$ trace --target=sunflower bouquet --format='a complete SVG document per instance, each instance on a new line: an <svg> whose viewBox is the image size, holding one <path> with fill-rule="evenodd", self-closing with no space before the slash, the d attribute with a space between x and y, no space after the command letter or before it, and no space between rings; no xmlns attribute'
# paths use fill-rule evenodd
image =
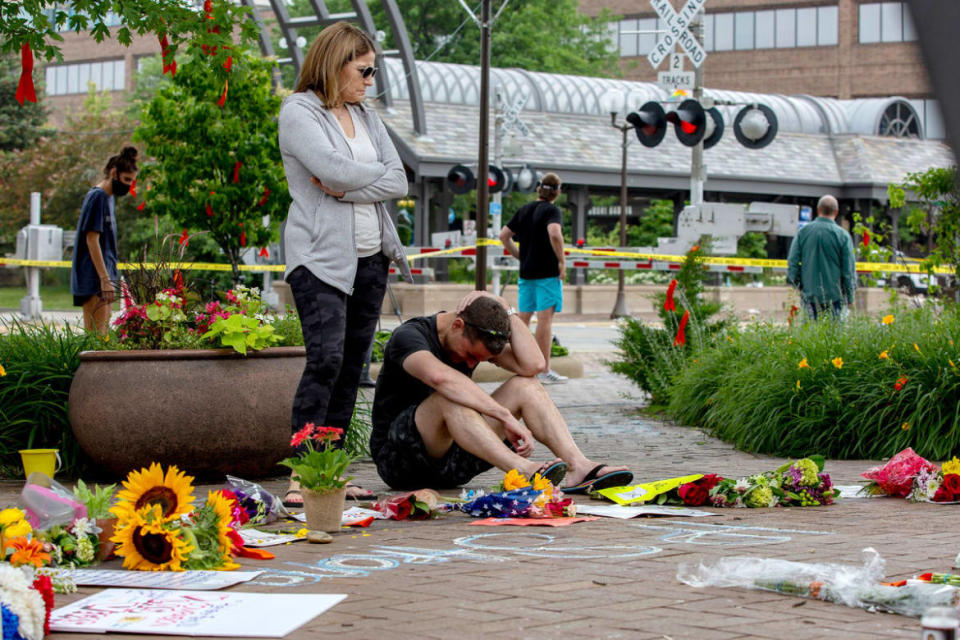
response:
<svg viewBox="0 0 960 640"><path fill-rule="evenodd" d="M149 468L131 472L123 483L123 489L118 492L116 505L109 511L117 517L114 536L110 539L117 544L116 554L123 558L123 567L133 570L171 571L194 570L229 570L239 567L233 560L234 547L231 538L233 513L230 501L219 492L209 492L206 501L199 507L194 507L192 478L171 465L165 472L159 464L153 463Z"/></svg>

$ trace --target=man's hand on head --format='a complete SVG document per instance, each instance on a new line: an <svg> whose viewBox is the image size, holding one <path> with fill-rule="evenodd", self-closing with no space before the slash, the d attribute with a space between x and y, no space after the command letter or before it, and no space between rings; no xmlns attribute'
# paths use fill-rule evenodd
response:
<svg viewBox="0 0 960 640"><path fill-rule="evenodd" d="M502 305L504 309L509 310L509 304L501 297L486 291L475 290L463 297L459 303L456 311L458 314L462 312L471 304L476 300L482 297L489 297L495 299Z"/></svg>

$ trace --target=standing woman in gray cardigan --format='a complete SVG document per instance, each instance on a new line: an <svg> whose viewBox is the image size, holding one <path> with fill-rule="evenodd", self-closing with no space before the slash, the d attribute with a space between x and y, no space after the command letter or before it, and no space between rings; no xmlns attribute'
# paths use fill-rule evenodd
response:
<svg viewBox="0 0 960 640"><path fill-rule="evenodd" d="M365 355L373 337L386 288L389 263L394 261L408 281L412 280L397 230L383 203L407 194L407 175L379 115L361 104L376 72L374 43L366 33L350 23L339 22L323 29L307 53L295 92L284 100L279 116L279 143L291 198L284 236L286 263L285 278L290 285L302 325L306 349L306 365L294 399L291 426L295 432L308 423L349 429ZM298 485L292 483L284 502L289 506L302 506ZM371 492L349 484L347 496L360 499L373 498Z"/></svg>

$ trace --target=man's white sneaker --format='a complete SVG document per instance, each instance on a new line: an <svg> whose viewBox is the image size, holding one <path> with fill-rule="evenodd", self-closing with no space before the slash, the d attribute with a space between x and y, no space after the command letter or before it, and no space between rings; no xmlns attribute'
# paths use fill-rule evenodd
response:
<svg viewBox="0 0 960 640"><path fill-rule="evenodd" d="M552 384L557 384L566 383L570 379L566 376L560 375L551 369L547 372L538 374L538 379L543 385Z"/></svg>

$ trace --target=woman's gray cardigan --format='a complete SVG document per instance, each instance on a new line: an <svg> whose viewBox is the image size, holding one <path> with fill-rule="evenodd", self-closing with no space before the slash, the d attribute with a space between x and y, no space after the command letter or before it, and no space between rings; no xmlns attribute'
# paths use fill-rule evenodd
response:
<svg viewBox="0 0 960 640"><path fill-rule="evenodd" d="M368 163L355 161L340 126L315 93L310 91L294 93L284 100L279 115L279 144L292 202L289 209L284 236L284 247L286 267L285 277L302 265L321 280L348 294L352 294L357 265L353 203L374 203L379 214L383 254L396 263L407 282L412 280L405 254L394 224L382 201L406 196L408 186L406 174L395 148L379 116L371 109L359 108L361 118L378 153L378 162ZM310 181L312 175L332 190L345 192L341 199L328 195Z"/></svg>

